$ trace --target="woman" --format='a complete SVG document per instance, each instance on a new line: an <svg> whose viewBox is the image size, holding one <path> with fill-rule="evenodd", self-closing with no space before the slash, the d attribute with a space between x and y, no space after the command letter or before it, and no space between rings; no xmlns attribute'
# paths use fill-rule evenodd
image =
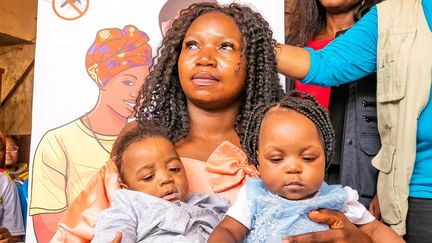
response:
<svg viewBox="0 0 432 243"><path fill-rule="evenodd" d="M91 178L104 164L108 160L112 145L121 129L133 115L133 109L139 88L143 83L152 61L152 52L147 34L132 25L127 25L123 29L111 28L98 31L95 40L87 51L85 61L87 73L99 88L99 98L94 108L79 118L65 125L47 132L39 143L34 158L33 169L32 190L29 211L33 218L35 232L39 241L47 243L52 236L49 232L54 231L63 212L82 190Z"/></svg>
<svg viewBox="0 0 432 243"><path fill-rule="evenodd" d="M184 163L190 186L189 192L197 191L219 193L234 201L240 187L248 176L257 176L256 170L247 164L247 157L241 149L240 138L244 134L245 122L256 104L269 104L284 95L278 81L271 29L261 15L244 6L233 4L224 7L217 4L202 3L194 5L183 11L178 19L174 21L163 41L159 56L140 92L136 108L137 122L142 123L151 120L167 128L170 132L178 153ZM96 215L110 204L111 196L118 188L117 177L114 165L110 162L99 173L67 210L52 241L61 241L66 237L70 239L91 240L95 218L84 215Z"/></svg>
<svg viewBox="0 0 432 243"><path fill-rule="evenodd" d="M6 136L6 156L5 169L16 184L19 196L22 214L23 216L24 225L26 225L27 214L28 196L28 177L29 171L27 163L18 163L18 158L19 160L18 154L19 148L16 142L16 137L11 135Z"/></svg>
<svg viewBox="0 0 432 243"><path fill-rule="evenodd" d="M5 166L6 170L13 180L17 180L21 182L23 182L27 180L29 171L27 163L18 163L19 155L18 157L19 147L16 142L16 140L17 140L15 136L10 135L5 137L6 139L6 159Z"/></svg>
<svg viewBox="0 0 432 243"><path fill-rule="evenodd" d="M359 201L368 208L376 192L376 184L378 171L371 165L371 160L377 153L381 146L377 125L376 106L376 74L373 73L355 82L334 87L323 87L311 84L303 84L296 80L294 88L312 94L325 107L329 109L332 123L336 133L336 152L332 163L326 172L326 181L330 184L341 184L356 189L359 194ZM300 46L306 46L315 50L321 49L350 28L377 2L381 1L340 0L336 1L324 0L310 0L306 1L295 1L292 11L299 15L290 22L290 31L286 37L286 44Z"/></svg>
<svg viewBox="0 0 432 243"><path fill-rule="evenodd" d="M298 79L303 79L303 83L312 83L324 86L332 86L355 80L377 70L377 98L378 128L380 132L382 147L372 163L379 171L378 186L377 190L382 217L396 231L403 236L406 232L406 240L410 242L428 242L432 236L431 206L432 194L432 174L432 131L430 126L432 117L432 103L429 98L431 88L432 52L432 0L419 0L401 1L387 0L373 8L346 33L320 51L307 50L290 46L281 46L278 55L278 67L283 74Z"/></svg>
<svg viewBox="0 0 432 243"><path fill-rule="evenodd" d="M20 207L19 196L15 184L4 169L5 164L6 144L6 139L0 131L0 242L8 242L23 241L25 233L23 219L21 213Z"/></svg>

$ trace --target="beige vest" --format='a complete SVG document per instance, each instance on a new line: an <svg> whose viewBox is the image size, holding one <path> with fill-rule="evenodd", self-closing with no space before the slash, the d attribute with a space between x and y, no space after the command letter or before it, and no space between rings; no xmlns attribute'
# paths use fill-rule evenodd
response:
<svg viewBox="0 0 432 243"><path fill-rule="evenodd" d="M401 235L405 234L405 223L408 207L409 186L416 154L416 141L417 121L420 113L426 105L429 99L432 74L432 34L427 24L421 4L421 0L387 0L378 5L378 34L377 57L377 102L378 126L382 142L382 148L372 162L375 167L380 171L378 181L378 194L382 216L385 222Z"/></svg>

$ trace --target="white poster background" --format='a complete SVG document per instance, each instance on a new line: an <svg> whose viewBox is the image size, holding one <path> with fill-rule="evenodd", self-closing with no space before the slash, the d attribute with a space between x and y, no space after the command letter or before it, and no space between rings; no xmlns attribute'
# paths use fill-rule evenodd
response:
<svg viewBox="0 0 432 243"><path fill-rule="evenodd" d="M81 0L82 3L86 2L90 5L83 16L74 20L65 20L58 17L52 6L52 1L57 5L66 1L64 0L39 0L38 5L35 73L34 80L32 130L30 163L32 164L35 151L40 140L47 131L65 124L81 116L94 107L98 98L98 87L89 76L86 71L85 60L86 52L95 39L97 31L107 28L121 28L129 24L135 25L138 29L145 32L150 38L149 42L154 56L161 41L158 19L159 10L167 0L154 0L150 1L136 0ZM270 24L274 34L274 38L279 42L284 42L284 0L244 0L235 2L247 4L262 14ZM26 242L36 242L33 230L32 218L28 216ZM72 16L74 10L70 8L64 10L65 16ZM232 0L219 0L220 3L230 3ZM280 84L285 84L282 78ZM29 185L29 195L31 192Z"/></svg>

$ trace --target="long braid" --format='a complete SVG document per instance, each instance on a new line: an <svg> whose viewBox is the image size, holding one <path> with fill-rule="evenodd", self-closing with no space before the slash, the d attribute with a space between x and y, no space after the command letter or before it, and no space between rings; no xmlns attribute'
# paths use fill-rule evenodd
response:
<svg viewBox="0 0 432 243"><path fill-rule="evenodd" d="M335 134L328 113L317 101L314 97L306 93L300 91L294 90L281 100L277 102L267 105L258 105L253 111L247 122L245 134L241 139L241 143L252 164L258 165L258 161L256 151L258 151L258 144L261 125L267 111L276 106L283 108L291 109L305 116L315 124L321 133L324 141L324 145L326 162L326 170L331 163L335 147Z"/></svg>
<svg viewBox="0 0 432 243"><path fill-rule="evenodd" d="M283 91L280 85L277 73L276 58L274 47L276 42L272 37L272 32L266 20L258 13L254 11L249 7L233 3L228 5L220 5L216 3L201 3L191 5L189 8L182 10L178 19L174 20L163 41L162 45L157 52L157 56L153 61L153 65L138 95L135 110L135 116L138 123L144 123L150 120L170 130L170 139L176 142L186 137L190 129L190 120L187 110L187 100L180 84L178 72L178 59L181 52L183 40L187 31L194 20L203 14L214 11L223 13L233 18L242 34L243 56L247 63L247 74L239 111L236 118L235 128L240 137L244 136L245 124L253 108L260 103L268 104L278 100L283 96Z"/></svg>

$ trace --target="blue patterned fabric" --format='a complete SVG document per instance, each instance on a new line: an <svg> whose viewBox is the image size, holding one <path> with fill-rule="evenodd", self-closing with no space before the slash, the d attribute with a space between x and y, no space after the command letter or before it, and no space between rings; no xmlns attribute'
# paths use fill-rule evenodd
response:
<svg viewBox="0 0 432 243"><path fill-rule="evenodd" d="M246 184L246 188L248 199L249 207L253 216L250 230L244 242L280 242L282 237L300 234L308 232L323 231L329 229L327 224L313 222L308 218L307 213L315 209L325 208L338 211L342 211L346 204L348 194L341 185L327 185L325 182L314 197L303 200L289 200L272 193L266 188L261 179L255 178L249 178Z"/></svg>

